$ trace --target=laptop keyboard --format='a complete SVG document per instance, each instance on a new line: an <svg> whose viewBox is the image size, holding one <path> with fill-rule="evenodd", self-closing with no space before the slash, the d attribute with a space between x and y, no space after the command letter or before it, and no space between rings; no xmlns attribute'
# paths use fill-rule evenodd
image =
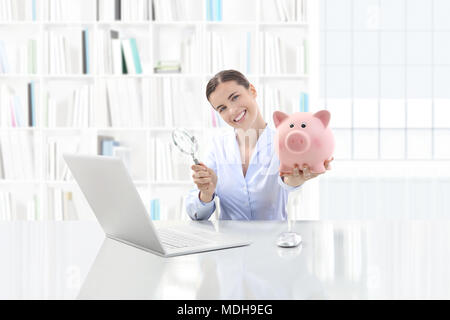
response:
<svg viewBox="0 0 450 320"><path fill-rule="evenodd" d="M196 237L191 236L187 233L183 233L170 229L157 229L158 235L164 247L171 249L200 246L209 243L209 241Z"/></svg>

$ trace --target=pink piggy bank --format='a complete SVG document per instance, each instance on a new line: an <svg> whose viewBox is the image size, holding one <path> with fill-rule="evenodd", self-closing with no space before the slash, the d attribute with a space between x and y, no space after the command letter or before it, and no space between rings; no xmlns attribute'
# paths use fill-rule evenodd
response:
<svg viewBox="0 0 450 320"><path fill-rule="evenodd" d="M334 138L331 130L328 125L330 118L330 113L326 110L322 110L315 113L305 112L299 112L289 115L279 111L275 111L273 115L274 123L276 127L276 133L274 139L275 150L280 160L280 175L287 174L292 174L294 168L297 167L301 170L306 163L312 173L321 173L325 172L324 161L330 159L334 150Z"/></svg>

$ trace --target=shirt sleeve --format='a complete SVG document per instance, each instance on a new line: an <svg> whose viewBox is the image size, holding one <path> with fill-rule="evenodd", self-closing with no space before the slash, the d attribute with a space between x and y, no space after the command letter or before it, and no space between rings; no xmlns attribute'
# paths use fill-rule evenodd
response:
<svg viewBox="0 0 450 320"><path fill-rule="evenodd" d="M287 185L281 178L282 177L278 175L278 182L281 187L288 192L290 192L298 190L302 187L302 185L295 187Z"/></svg>
<svg viewBox="0 0 450 320"><path fill-rule="evenodd" d="M215 192L211 201L206 203L200 200L199 195L200 192L198 188L194 189L190 190L188 195L186 198L186 210L191 219L196 220L207 220L212 214L216 208L214 200L216 196ZM214 145L215 145L213 140L211 140L208 153L204 161L198 159L202 162L209 168L213 170L217 174L217 163L214 150L215 150Z"/></svg>
<svg viewBox="0 0 450 320"><path fill-rule="evenodd" d="M212 214L216 208L214 198L215 200L215 192L211 201L206 203L200 200L199 195L199 189L194 189L190 191L188 196L186 200L186 208L187 212L191 219L196 220L207 220Z"/></svg>

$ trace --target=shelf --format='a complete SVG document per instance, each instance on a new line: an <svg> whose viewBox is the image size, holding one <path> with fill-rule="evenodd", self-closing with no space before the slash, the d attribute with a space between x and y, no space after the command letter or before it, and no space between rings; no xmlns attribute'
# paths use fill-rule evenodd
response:
<svg viewBox="0 0 450 320"><path fill-rule="evenodd" d="M184 186L195 185L193 181L165 181L167 182L161 181L150 181L149 184L152 185L159 186L157 185L164 186Z"/></svg>
<svg viewBox="0 0 450 320"><path fill-rule="evenodd" d="M40 129L36 127L0 127L0 132L20 131L31 131L29 132L39 131Z"/></svg>
<svg viewBox="0 0 450 320"><path fill-rule="evenodd" d="M207 26L215 26L234 27L256 27L258 26L258 22L238 21L233 22L231 21L204 21L206 22L202 22Z"/></svg>
<svg viewBox="0 0 450 320"><path fill-rule="evenodd" d="M0 187L4 186L15 185L21 185L25 184L28 185L33 184L38 185L42 183L42 181L38 180L19 180L7 179L9 180L4 179L0 179ZM0 190L1 192L1 188Z"/></svg>
<svg viewBox="0 0 450 320"><path fill-rule="evenodd" d="M40 129L44 134L51 133L57 133L62 132L66 133L70 132L89 131L96 131L99 129L92 127L60 127L52 128L46 127Z"/></svg>
<svg viewBox="0 0 450 320"><path fill-rule="evenodd" d="M161 27L170 26L182 27L187 26L195 26L202 25L206 22L202 21L153 21L149 24L156 26L154 27L163 26Z"/></svg>
<svg viewBox="0 0 450 320"><path fill-rule="evenodd" d="M13 78L22 79L36 78L40 78L42 76L35 74L11 74L4 73L0 74L0 80L3 79L9 79Z"/></svg>
<svg viewBox="0 0 450 320"><path fill-rule="evenodd" d="M9 87L22 100L22 120L28 117L28 99L27 82L35 81L35 118L37 127L0 127L1 138L8 137L5 149L13 150L9 165L12 169L10 177L27 177L32 175L22 174L22 154L33 157L37 179L11 180L0 180L0 187L6 192L15 192L28 184L36 190L40 212L51 210L52 204L46 195L48 190L59 188L69 190L77 186L75 181L50 180L50 163L56 167L56 177L62 177L63 160L58 156L64 152L75 152L94 155L98 153L99 140L107 141L110 136L124 148L116 149L130 159L130 175L139 179L133 182L148 200L153 190L163 189L161 200L175 187L181 190L196 187L192 180L176 180L187 178L186 171L190 169L177 161L178 152L167 147L171 134L176 127L184 128L201 139L233 129L229 127L214 127L210 107L204 93L206 82L222 69L237 69L242 71L261 93L281 80L292 81L292 96L286 97L289 103L298 96L294 91L303 82L310 88L310 75L288 74L263 74L263 63L264 51L260 47L262 40L258 31L267 31L277 37L281 32L275 28L306 38L310 36L311 24L302 22L263 21L262 8L267 2L256 0L250 4L223 0L227 17L222 21L209 21L201 18L206 16L206 0L190 1L189 13L179 21L149 20L104 20L115 17L108 14L100 16L103 20L95 20L95 0L73 2L61 12L73 21L49 21L39 8L36 21L0 21L0 32L8 36L12 46L25 47L23 56L28 57L27 39L36 40L36 69L16 68L18 59L11 59L10 70L39 71L35 74L0 74L0 84ZM139 74L114 74L111 67L114 57L109 30L118 30L121 39L135 38L143 72ZM80 30L88 28L89 74L57 74L46 72L50 70L80 72L84 52ZM161 60L180 60L184 73L154 73L154 66ZM207 54L211 48L218 52L223 49L223 61L208 61ZM161 203L161 208L172 206L186 194L171 193L171 203ZM279 51L290 66L303 59ZM209 42L209 31L222 38L223 46L214 47L218 42ZM229 39L242 34L244 47L233 40L233 51L227 44ZM30 155L22 150L23 145L35 146ZM291 50L302 46L282 39ZM198 107L191 110L178 108L184 104ZM276 12L270 12L266 19L276 18ZM275 55L267 64L275 64ZM18 141L19 148L9 146ZM153 159L160 151L156 164ZM146 125L135 128L134 123ZM66 48L70 48L70 55L66 55ZM164 126L175 122L178 126ZM160 162L167 158L167 166ZM164 181L165 176L175 180ZM26 200L20 200L22 209ZM63 126L74 123L76 127ZM42 126L48 123L56 127ZM166 85L172 86L166 91ZM137 91L138 99L134 98Z"/></svg>
<svg viewBox="0 0 450 320"><path fill-rule="evenodd" d="M165 127L152 127L148 129L149 131L160 132L172 132L176 127L169 128ZM196 127L192 127L184 126L183 129L185 129L189 131L203 131L212 128Z"/></svg>
<svg viewBox="0 0 450 320"><path fill-rule="evenodd" d="M304 80L309 78L309 75L293 74L268 74L264 75L265 74L257 76L262 79L299 79Z"/></svg>
<svg viewBox="0 0 450 320"><path fill-rule="evenodd" d="M278 27L298 27L305 28L309 27L309 23L305 22L277 21L232 21L209 21L205 20L187 21L151 21L145 20L143 21L24 21L0 22L0 27L13 26L15 25L20 26L27 26L66 27L95 26L95 25L102 26L136 26L141 27L156 26L234 26L247 26Z"/></svg>
<svg viewBox="0 0 450 320"><path fill-rule="evenodd" d="M259 25L263 27L293 27L308 28L309 26L309 24L305 22L283 22L279 21L281 22L260 22L260 24Z"/></svg>
<svg viewBox="0 0 450 320"><path fill-rule="evenodd" d="M133 132L145 132L151 130L150 128L135 128L117 127L118 128L112 127L105 127L101 128L96 128L95 130L99 132L102 131L109 131L113 132L114 131Z"/></svg>
<svg viewBox="0 0 450 320"><path fill-rule="evenodd" d="M38 76L44 80L58 80L62 79L64 80L68 79L73 80L91 80L95 79L96 76L92 74L46 74L44 75Z"/></svg>
<svg viewBox="0 0 450 320"><path fill-rule="evenodd" d="M62 181L54 180L56 181L50 180L45 180L44 183L46 187L55 188L57 188L72 187L77 185L75 181Z"/></svg>
<svg viewBox="0 0 450 320"><path fill-rule="evenodd" d="M116 127L118 128L112 127L107 127L105 128L98 128L95 130L100 131L140 131L147 132L145 131L154 132L169 132L173 131L176 127L152 127L138 128L134 128ZM186 127L182 127L187 130L198 131L202 131L208 128L195 127L193 128Z"/></svg>
<svg viewBox="0 0 450 320"><path fill-rule="evenodd" d="M54 180L56 181L51 180L47 180L43 182L45 186L53 188L57 188L72 187L77 186L77 185L76 181L66 181ZM137 186L146 186L150 184L148 181L144 180L133 180L133 183Z"/></svg>
<svg viewBox="0 0 450 320"><path fill-rule="evenodd" d="M157 78L165 78L169 77L178 78L203 78L207 75L203 73L154 73L150 75L150 77Z"/></svg>
<svg viewBox="0 0 450 320"><path fill-rule="evenodd" d="M25 78L23 79L33 78L47 80L58 80L63 79L80 80L109 79L118 79L137 78L139 79L154 78L211 78L215 75L211 73L152 73L150 74L123 74L119 75L111 74L89 74L85 75L81 74L0 74L0 79L19 78ZM245 75L249 78L275 78L298 79L308 79L310 75L292 74L255 74L249 73Z"/></svg>
<svg viewBox="0 0 450 320"><path fill-rule="evenodd" d="M2 27L21 26L38 26L42 25L42 22L38 21L9 21L11 22L4 21L0 21L0 28Z"/></svg>
<svg viewBox="0 0 450 320"><path fill-rule="evenodd" d="M131 78L146 79L150 79L155 78L153 79L164 78L201 78L205 77L205 74L199 73L153 73L149 74L122 74L118 75L112 74L98 74L94 76L98 78L113 79L124 79Z"/></svg>
<svg viewBox="0 0 450 320"><path fill-rule="evenodd" d="M157 181L137 180L133 180L133 183L137 186L153 186L151 185L159 186L157 185L164 186L181 186L194 185L193 181L176 180L170 181ZM70 186L75 186L78 184L74 181L45 180L42 183L48 187L57 188L65 187ZM4 180L0 180L0 188L4 184L39 184L42 182L35 180L20 180L16 181L14 180L9 180L4 183Z"/></svg>
<svg viewBox="0 0 450 320"><path fill-rule="evenodd" d="M43 26L50 27L54 27L52 26L59 27L74 27L89 26L93 26L97 24L96 22L90 21L44 21L39 23L43 25Z"/></svg>
<svg viewBox="0 0 450 320"><path fill-rule="evenodd" d="M111 25L126 26L130 25L131 26L148 26L152 24L151 21L147 21L143 20L145 21L97 21L97 24L100 26L107 26Z"/></svg>

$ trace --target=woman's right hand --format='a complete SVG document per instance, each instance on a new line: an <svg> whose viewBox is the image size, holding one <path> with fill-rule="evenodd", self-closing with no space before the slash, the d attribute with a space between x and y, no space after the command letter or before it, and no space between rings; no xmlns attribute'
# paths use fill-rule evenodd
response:
<svg viewBox="0 0 450 320"><path fill-rule="evenodd" d="M206 166L205 164L201 163L197 165L192 165L191 168L194 172L192 176L194 182L197 186L200 191L200 200L204 202L210 202L212 199L216 188L217 182L217 177L214 171Z"/></svg>

